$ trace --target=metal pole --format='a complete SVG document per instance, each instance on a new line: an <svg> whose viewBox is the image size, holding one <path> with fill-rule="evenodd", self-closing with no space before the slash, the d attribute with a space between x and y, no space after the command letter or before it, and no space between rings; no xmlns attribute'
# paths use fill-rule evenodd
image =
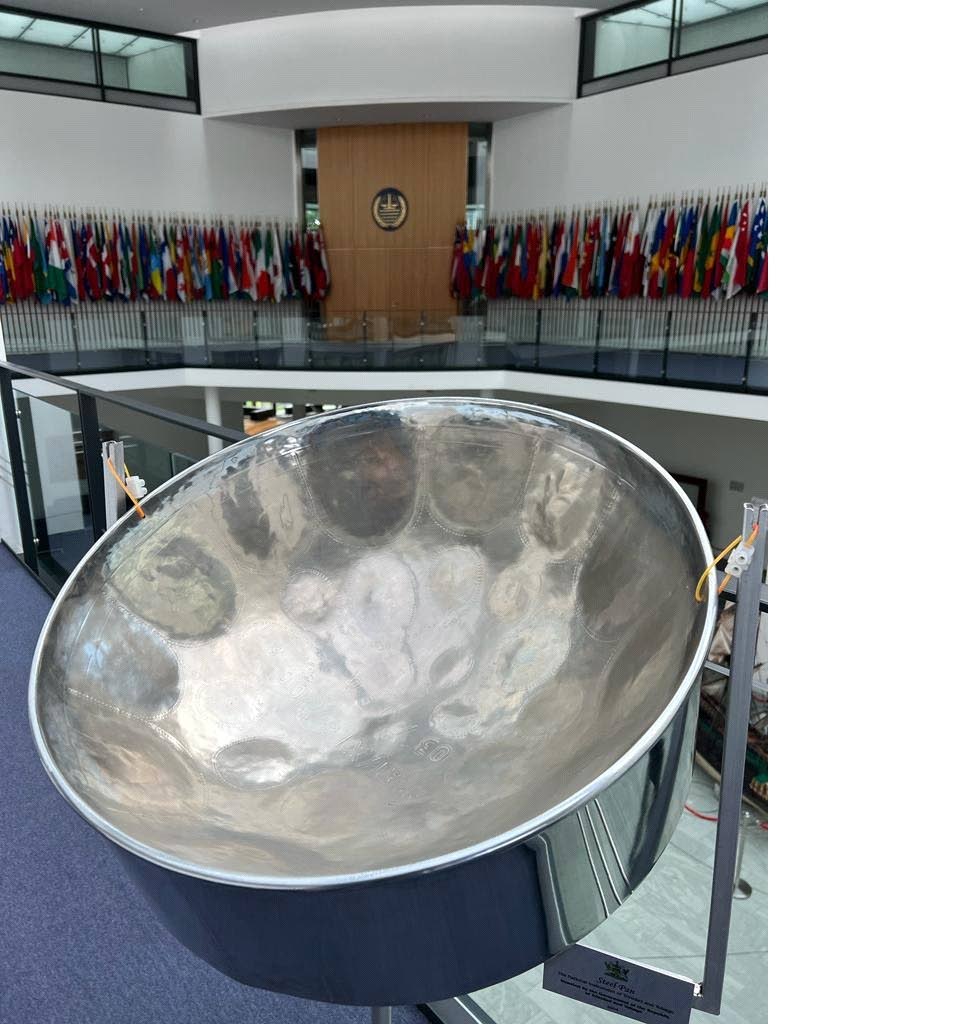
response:
<svg viewBox="0 0 960 1024"><path fill-rule="evenodd" d="M86 474L93 535L94 539L98 538L106 531L106 513L104 483L104 469L96 399L89 394L77 393L84 462Z"/></svg>
<svg viewBox="0 0 960 1024"><path fill-rule="evenodd" d="M79 335L77 321L77 315L75 311L70 311L69 316L71 333L74 349L76 366L78 370L82 368L81 361L79 343Z"/></svg>
<svg viewBox="0 0 960 1024"><path fill-rule="evenodd" d="M733 895L733 899L748 899L752 894L752 886L741 877L743 855L745 843L745 831L743 826L750 820L750 816L745 810L742 815L741 826L738 833L735 874L735 881Z"/></svg>
<svg viewBox="0 0 960 1024"><path fill-rule="evenodd" d="M146 308L139 309L139 318L141 337L143 344L145 362L145 366L149 368L151 364L149 345L149 339Z"/></svg>
<svg viewBox="0 0 960 1024"><path fill-rule="evenodd" d="M392 1012L390 1007L373 1007L371 1010L371 1020L372 1024L391 1024L392 1016Z"/></svg>
<svg viewBox="0 0 960 1024"><path fill-rule="evenodd" d="M204 352L205 366L212 366L210 346L210 333L208 311L204 309L202 318L203 336ZM185 341L182 341L182 345L185 347Z"/></svg>
<svg viewBox="0 0 960 1024"><path fill-rule="evenodd" d="M367 316L366 311L363 311L361 323L363 348L363 364L364 366L368 365L368 345Z"/></svg>
<svg viewBox="0 0 960 1024"><path fill-rule="evenodd" d="M114 478L112 474L104 473L106 525L109 529L124 513L126 509L126 495ZM120 475L124 475L123 468L125 464L123 441L109 441L102 444L102 456L104 460L109 459Z"/></svg>
<svg viewBox="0 0 960 1024"><path fill-rule="evenodd" d="M540 352L542 321L542 309L539 305L536 310L535 325L535 342L534 365L535 369L539 369L540 365Z"/></svg>
<svg viewBox="0 0 960 1024"><path fill-rule="evenodd" d="M660 377L663 380L667 379L669 350L673 310L666 311L663 341L663 345Z"/></svg>
<svg viewBox="0 0 960 1024"><path fill-rule="evenodd" d="M38 571L38 560L24 462L18 423L19 415L16 407L10 370L0 368L0 402L2 409L16 505L24 562L36 575Z"/></svg>
<svg viewBox="0 0 960 1024"><path fill-rule="evenodd" d="M222 414L219 391L218 387L206 386L204 389L205 417L208 422L218 426L222 426ZM224 446L222 440L212 435L207 436L208 453L212 455L222 450Z"/></svg>
<svg viewBox="0 0 960 1024"><path fill-rule="evenodd" d="M307 368L312 370L314 363L313 340L322 340L322 336L317 339L317 335L321 333L323 327L318 327L319 319L319 313L315 314L306 302L301 302L301 311L303 326L303 336L305 347L305 359Z"/></svg>
<svg viewBox="0 0 960 1024"><path fill-rule="evenodd" d="M752 501L744 504L743 537L749 536L755 524L759 524L752 562L738 580L736 610L730 665L729 695L721 771L720 794L704 977L694 1008L713 1014L719 1013L725 972L734 887L737 879L737 853L753 672L759 623L762 577L767 530L767 504Z"/></svg>
<svg viewBox="0 0 960 1024"><path fill-rule="evenodd" d="M599 368L599 353L602 330L603 318L603 309L601 306L597 311L597 316L595 332L592 371L595 376L598 372Z"/></svg>
<svg viewBox="0 0 960 1024"><path fill-rule="evenodd" d="M749 372L753 351L755 339L758 316L758 312L751 312L750 314L743 371L741 383L745 390L749 383Z"/></svg>

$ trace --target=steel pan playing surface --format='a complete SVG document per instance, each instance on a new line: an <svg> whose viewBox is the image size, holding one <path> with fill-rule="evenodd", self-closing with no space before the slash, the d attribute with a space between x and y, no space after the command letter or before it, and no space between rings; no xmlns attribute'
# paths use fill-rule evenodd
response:
<svg viewBox="0 0 960 1024"><path fill-rule="evenodd" d="M651 747L684 703L703 653L712 609L694 604L693 586L710 549L679 487L637 449L591 424L534 407L469 399L416 399L357 408L292 424L230 448L175 479L145 500L146 520L129 516L93 550L60 594L38 648L30 694L34 731L46 768L69 802L120 846L158 865L209 880L265 888L337 887L464 862L536 834L608 786Z"/></svg>

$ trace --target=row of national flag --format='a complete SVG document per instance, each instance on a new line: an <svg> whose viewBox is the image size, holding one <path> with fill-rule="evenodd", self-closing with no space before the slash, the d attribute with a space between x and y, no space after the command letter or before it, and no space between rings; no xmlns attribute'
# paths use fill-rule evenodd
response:
<svg viewBox="0 0 960 1024"><path fill-rule="evenodd" d="M551 297L586 298L608 296L657 299L669 297L728 299L739 293L758 294L767 293L768 204L765 194L725 192L712 197L652 201L644 208L625 205L565 213L503 216L475 229L461 224L456 229L450 273L450 295L461 300L511 298L538 299Z"/></svg>
<svg viewBox="0 0 960 1024"><path fill-rule="evenodd" d="M36 302L69 306L82 302L151 300L183 303L235 299L271 303L294 298L320 300L330 292L331 280L322 226L304 231L298 225L273 223L188 222L180 218L90 215L0 208L0 303Z"/></svg>

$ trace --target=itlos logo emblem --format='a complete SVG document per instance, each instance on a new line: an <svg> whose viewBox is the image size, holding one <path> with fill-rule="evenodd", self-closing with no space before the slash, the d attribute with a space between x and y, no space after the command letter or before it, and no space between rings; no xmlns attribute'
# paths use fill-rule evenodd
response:
<svg viewBox="0 0 960 1024"><path fill-rule="evenodd" d="M377 226L386 231L394 231L402 226L408 216L408 202L401 190L391 187L380 189L373 198L371 210L373 219Z"/></svg>
<svg viewBox="0 0 960 1024"><path fill-rule="evenodd" d="M624 967L616 961L605 961L605 974L613 979L624 982L628 981L629 968Z"/></svg>

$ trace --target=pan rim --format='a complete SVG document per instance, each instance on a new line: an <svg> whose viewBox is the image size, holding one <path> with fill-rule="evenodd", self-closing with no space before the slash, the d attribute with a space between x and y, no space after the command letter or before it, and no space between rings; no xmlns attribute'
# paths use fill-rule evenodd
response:
<svg viewBox="0 0 960 1024"><path fill-rule="evenodd" d="M178 857L139 840L118 828L88 804L64 777L46 741L37 710L38 672L47 636L78 575L120 526L136 513L133 508L89 548L55 598L39 635L31 664L28 697L28 710L32 737L46 773L68 804L90 825L121 848L156 866L205 881L252 889L285 890L316 890L339 889L420 876L452 868L525 842L574 812L602 793L638 762L661 737L685 702L706 658L718 607L715 567L709 574L708 600L699 642L680 683L659 715L626 751L586 785L544 811L507 830L466 847L418 861L350 873L326 875L277 875L227 871ZM636 445L603 426L565 412L532 404L492 398L441 395L392 399L359 404L310 418L330 421L379 408L407 406L484 405L521 412L575 425L608 438L655 471L679 499L700 543L704 566L712 562L713 554L703 524L686 492L664 467ZM151 492L142 504L147 505L188 475L246 445L258 444L268 437L292 429L284 423L201 459Z"/></svg>

